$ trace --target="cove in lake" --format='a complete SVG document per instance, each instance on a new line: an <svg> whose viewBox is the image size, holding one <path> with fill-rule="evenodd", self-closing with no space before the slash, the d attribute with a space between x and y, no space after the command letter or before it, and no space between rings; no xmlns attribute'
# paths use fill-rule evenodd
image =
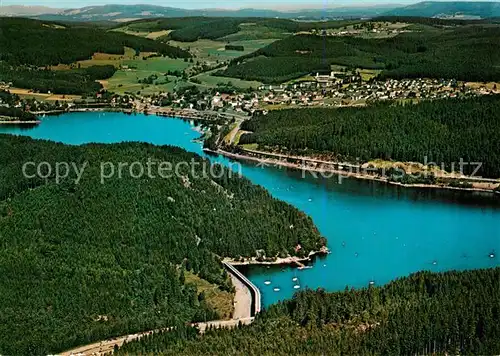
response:
<svg viewBox="0 0 500 356"><path fill-rule="evenodd" d="M370 282L379 285L420 270L440 271L485 268L500 266L500 199L490 194L440 190L404 188L373 181L345 179L339 185L337 179L314 179L311 174L286 169L245 163L242 167L243 176L264 187L275 197L291 204L308 214L328 241L331 254L316 260L311 269L300 270L288 267L246 267L245 272L251 281L261 290L264 306L292 296L297 290L308 288L323 288L329 291L343 290L346 286L358 288L368 286ZM10 133L78 145L92 142L109 143L128 141L140 141L160 145L175 145L223 164L231 163L227 158L206 156L202 150L201 144L194 141L200 136L189 123L181 120L141 115L128 115L120 113L75 113L45 118L39 126L29 129L14 127L0 127L0 133ZM272 281L267 286L264 281Z"/></svg>

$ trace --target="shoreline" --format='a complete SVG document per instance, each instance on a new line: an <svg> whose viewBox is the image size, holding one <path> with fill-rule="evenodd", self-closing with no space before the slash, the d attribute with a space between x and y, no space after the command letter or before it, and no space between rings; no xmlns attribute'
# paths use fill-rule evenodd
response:
<svg viewBox="0 0 500 356"><path fill-rule="evenodd" d="M343 170L330 168L323 168L313 167L297 163L287 162L271 158L263 158L242 154L229 152L221 149L214 150L204 149L205 151L217 154L237 160L244 160L267 164L273 164L276 166L280 166L294 169L320 173L329 173L336 174L340 176L349 177L359 179L370 180L398 186L405 188L447 189L449 190L475 192L484 193L495 194L495 188L488 189L478 188L468 188L456 187L434 184L405 184L398 182L394 182L374 175L351 172ZM305 162L317 163L321 162L325 164L350 167L362 167L353 165L331 162L324 162L311 159L281 155L278 157L293 159L301 159ZM496 184L500 184L500 181L496 181L492 179L484 179L486 180L474 179L478 182ZM461 178L446 177L449 179L459 179ZM277 156L271 153L270 153L271 156ZM462 179L471 179L466 177Z"/></svg>
<svg viewBox="0 0 500 356"><path fill-rule="evenodd" d="M283 258L277 257L273 259L268 259L260 261L255 257L247 258L243 258L243 261L230 258L224 258L222 263L227 263L233 266L240 266L261 265L265 266L278 265L276 266L284 265L295 266L299 268L305 268L307 264L312 263L315 257L327 255L331 253L328 247L324 246L318 251L312 251L305 257L290 256Z"/></svg>
<svg viewBox="0 0 500 356"><path fill-rule="evenodd" d="M39 120L21 121L23 120L0 120L0 125L10 125L8 124L17 125L24 125L22 124L31 125L36 125L41 123L41 121Z"/></svg>

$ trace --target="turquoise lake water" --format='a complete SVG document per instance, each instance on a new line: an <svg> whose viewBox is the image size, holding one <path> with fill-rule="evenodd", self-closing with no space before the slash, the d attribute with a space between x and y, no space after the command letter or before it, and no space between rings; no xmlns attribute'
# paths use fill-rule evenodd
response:
<svg viewBox="0 0 500 356"><path fill-rule="evenodd" d="M245 270L246 275L261 289L264 306L293 296L295 284L303 288L323 288L329 291L343 290L346 286L358 288L367 286L371 281L378 285L420 270L442 271L484 268L500 266L500 199L490 194L403 188L365 180L345 179L340 185L337 178L317 179L301 172L273 167L261 167L250 163L242 165L242 174L255 183L265 187L273 196L289 203L308 214L328 241L328 246L333 253L323 258L318 258L310 269L251 267ZM169 144L182 147L189 151L203 155L201 144L193 141L200 136L190 124L181 120L142 115L128 115L120 113L78 113L45 118L40 126L30 129L21 129L17 127L0 127L0 133L18 134L72 144L81 144L93 142L106 143L129 141L143 141L161 145ZM230 161L222 157L210 158L227 165ZM274 288L281 289L275 293Z"/></svg>

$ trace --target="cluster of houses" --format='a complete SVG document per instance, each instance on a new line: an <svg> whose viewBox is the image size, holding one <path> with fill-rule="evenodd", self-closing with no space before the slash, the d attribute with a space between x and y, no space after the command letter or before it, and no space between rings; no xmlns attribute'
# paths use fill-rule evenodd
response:
<svg viewBox="0 0 500 356"><path fill-rule="evenodd" d="M334 77L329 81L329 85L323 85L328 78L316 76L316 81L290 85L270 86L261 87L257 100L262 103L273 105L324 106L334 106L361 102L406 99L437 99L490 94L498 91L483 87L475 88L453 80L419 79L407 79L401 80L391 79L384 81L373 81L369 82L355 81L345 84Z"/></svg>
<svg viewBox="0 0 500 356"><path fill-rule="evenodd" d="M354 75L341 78L332 73L328 75L316 75L313 80L291 84L273 85L263 85L253 92L244 94L239 93L229 94L217 92L208 92L198 93L194 96L185 93L180 96L173 94L164 94L172 96L171 106L178 109L209 110L221 112L228 110L235 112L252 114L256 111L279 105L288 106L323 106L330 107L350 105L363 105L368 102L390 100L418 99L425 100L471 96L493 93L498 91L481 87L473 87L454 80L420 79L405 79L401 80L391 79L383 81L374 81L364 82ZM142 98L153 107L170 106L164 104L161 96L156 98Z"/></svg>

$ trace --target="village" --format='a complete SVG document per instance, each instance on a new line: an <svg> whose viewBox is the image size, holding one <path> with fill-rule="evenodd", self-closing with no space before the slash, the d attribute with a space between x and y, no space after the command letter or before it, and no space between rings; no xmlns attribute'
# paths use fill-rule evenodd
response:
<svg viewBox="0 0 500 356"><path fill-rule="evenodd" d="M495 83L474 83L460 82L453 79L444 80L419 78L415 79L398 79L377 80L375 76L367 79L360 70L350 72L341 73L332 71L328 74L318 73L288 83L277 85L262 85L256 89L240 89L229 84L223 85L207 90L200 90L194 85L181 88L173 92L155 94L150 96L113 94L103 90L94 97L88 97L76 100L66 100L46 101L27 96L14 95L8 101L6 96L0 96L0 107L15 107L36 114L89 110L110 109L132 112L142 112L161 115L203 119L205 113L212 119L250 116L256 113L265 113L270 110L297 107L334 107L365 106L377 101L413 102L449 98L458 98L492 94L496 94L500 92ZM9 92L9 83L1 83L2 92Z"/></svg>

